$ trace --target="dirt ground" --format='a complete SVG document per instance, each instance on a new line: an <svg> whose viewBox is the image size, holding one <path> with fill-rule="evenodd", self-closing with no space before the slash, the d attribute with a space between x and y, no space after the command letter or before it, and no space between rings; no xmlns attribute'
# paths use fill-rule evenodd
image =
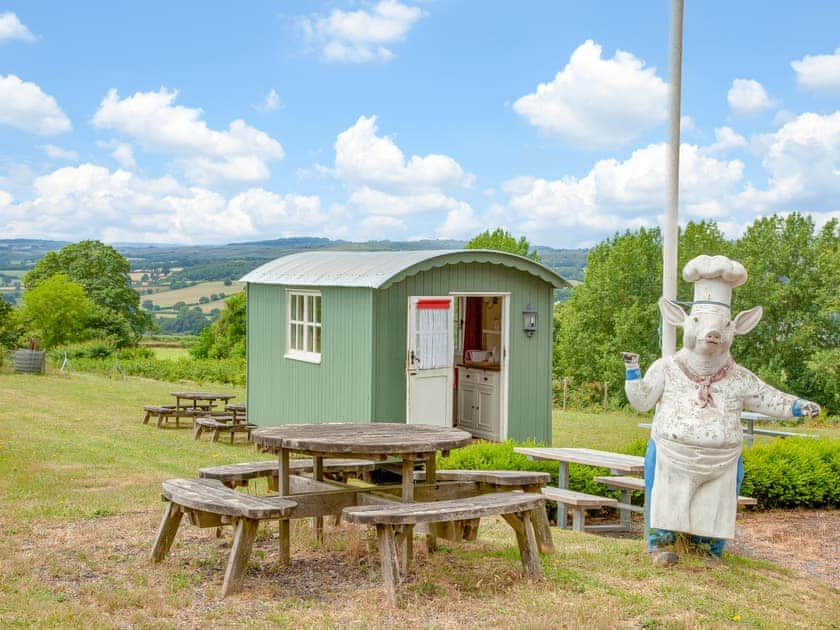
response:
<svg viewBox="0 0 840 630"><path fill-rule="evenodd" d="M776 510L767 512L746 512L739 514L736 527L736 540L727 547L731 553L747 557L768 560L804 576L814 578L840 589L840 510Z"/></svg>
<svg viewBox="0 0 840 630"><path fill-rule="evenodd" d="M803 576L817 579L840 590L840 509L817 510L783 510L763 511L747 510L739 512L736 523L736 539L727 545L726 552L744 557L770 561ZM644 525L640 516L635 515L633 532L607 533L603 535L622 537L641 537ZM589 520L594 523L599 522L597 518Z"/></svg>

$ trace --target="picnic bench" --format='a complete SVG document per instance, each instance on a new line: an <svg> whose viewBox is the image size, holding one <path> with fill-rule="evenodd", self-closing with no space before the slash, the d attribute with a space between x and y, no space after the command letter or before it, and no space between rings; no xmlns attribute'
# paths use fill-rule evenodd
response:
<svg viewBox="0 0 840 630"><path fill-rule="evenodd" d="M278 459L262 461L241 463L202 468L198 470L199 477L218 480L228 487L247 486L250 480L260 478L267 478L269 489L276 492L278 486L279 470ZM322 461L322 471L325 477L331 477L344 482L351 476L362 477L376 468L376 463L369 460L327 458ZM290 473L298 475L304 473L312 473L314 469L314 461L310 458L289 459Z"/></svg>
<svg viewBox="0 0 840 630"><path fill-rule="evenodd" d="M450 523L463 539L470 540L474 539L479 519L483 517L501 515L515 531L525 575L530 578L538 578L541 572L533 523L538 512L544 513L544 497L535 493L504 492L486 494L468 498L427 502L346 507L342 513L347 521L376 527L385 592L388 603L393 606L398 605L397 589L400 579L404 576L411 561L409 547L405 543L407 538L411 536L415 525Z"/></svg>
<svg viewBox="0 0 840 630"><path fill-rule="evenodd" d="M585 510L590 509L598 509L606 507L618 508L618 501L613 498L596 495L570 490L566 488L553 487L549 486L542 489L542 493L549 499L565 506L572 514L572 529L581 532L585 531ZM558 521L558 527L562 525Z"/></svg>
<svg viewBox="0 0 840 630"><path fill-rule="evenodd" d="M176 424L176 428L179 428L179 424L178 420L180 415L174 405L149 405L144 407L145 415L143 420L143 424L147 424L152 416L157 416L157 420L156 424L157 428L161 428L165 422L174 417Z"/></svg>
<svg viewBox="0 0 840 630"><path fill-rule="evenodd" d="M202 415L193 419L194 439L199 441L201 434L205 431L212 431L212 441L217 443L219 436L223 433L228 433L230 436L230 443L234 442L235 433L246 433L247 440L250 440L250 432L257 426L243 422L236 422L234 415L220 415L212 416Z"/></svg>
<svg viewBox="0 0 840 630"><path fill-rule="evenodd" d="M633 491L645 491L644 478L625 476L595 476L592 480L602 483L612 489L617 489L622 491L621 502L625 508L638 513L644 513L644 507L632 505L630 503L630 493ZM756 498L739 495L737 500L739 506L753 506L758 504Z"/></svg>
<svg viewBox="0 0 840 630"><path fill-rule="evenodd" d="M261 520L284 518L298 505L294 501L276 496L253 496L227 488L217 480L207 479L170 479L162 483L162 495L167 504L152 547L151 560L156 563L162 561L169 551L183 516L187 514L192 524L202 528L234 525L234 536L222 586L223 597L240 591L258 526Z"/></svg>

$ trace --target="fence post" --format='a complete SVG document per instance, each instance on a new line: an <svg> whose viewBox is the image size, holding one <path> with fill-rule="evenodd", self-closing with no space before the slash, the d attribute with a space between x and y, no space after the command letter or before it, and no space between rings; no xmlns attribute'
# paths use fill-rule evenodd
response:
<svg viewBox="0 0 840 630"><path fill-rule="evenodd" d="M608 411L608 384L605 380L604 384L604 388L603 405L604 411Z"/></svg>
<svg viewBox="0 0 840 630"><path fill-rule="evenodd" d="M567 407L567 397L568 381L568 377L563 377L563 400L562 409L565 411Z"/></svg>

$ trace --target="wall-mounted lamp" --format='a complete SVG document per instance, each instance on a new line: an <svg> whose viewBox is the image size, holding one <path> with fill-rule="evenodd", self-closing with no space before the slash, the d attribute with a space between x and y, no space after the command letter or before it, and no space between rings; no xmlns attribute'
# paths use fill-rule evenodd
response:
<svg viewBox="0 0 840 630"><path fill-rule="evenodd" d="M522 310L523 318L523 331L530 337L537 331L537 309L530 303Z"/></svg>

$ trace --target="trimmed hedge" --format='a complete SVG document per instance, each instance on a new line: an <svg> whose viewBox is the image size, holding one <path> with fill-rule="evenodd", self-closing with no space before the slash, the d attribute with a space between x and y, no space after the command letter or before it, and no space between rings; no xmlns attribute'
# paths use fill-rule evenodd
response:
<svg viewBox="0 0 840 630"><path fill-rule="evenodd" d="M222 383L241 386L245 384L245 360L240 358L234 359L192 359L188 358L174 359L134 358L126 357L121 353L118 358L118 365L124 374L172 382L186 381ZM110 374L115 371L117 363L113 356L104 359L74 358L71 364L74 370ZM58 360L57 365L62 364Z"/></svg>
<svg viewBox="0 0 840 630"><path fill-rule="evenodd" d="M744 452L745 477L741 491L742 495L755 497L760 508L820 507L840 507L840 440L824 438L816 439L786 438L755 446ZM518 444L512 441L501 443L477 443L452 452L449 457L439 459L438 468L490 470L520 470L548 472L551 476L553 485L557 484L558 462L530 461L525 456L514 453L513 448L517 446L538 446L533 443ZM594 476L610 474L606 469L569 464L569 487L574 490L605 496L619 496L603 485L593 481ZM646 444L644 439L620 449L625 454L644 455ZM642 493L634 493L634 503L641 503Z"/></svg>
<svg viewBox="0 0 840 630"><path fill-rule="evenodd" d="M744 452L745 477L740 494L755 497L762 508L783 507L807 507L840 506L840 440L832 439L784 438L756 446Z"/></svg>

